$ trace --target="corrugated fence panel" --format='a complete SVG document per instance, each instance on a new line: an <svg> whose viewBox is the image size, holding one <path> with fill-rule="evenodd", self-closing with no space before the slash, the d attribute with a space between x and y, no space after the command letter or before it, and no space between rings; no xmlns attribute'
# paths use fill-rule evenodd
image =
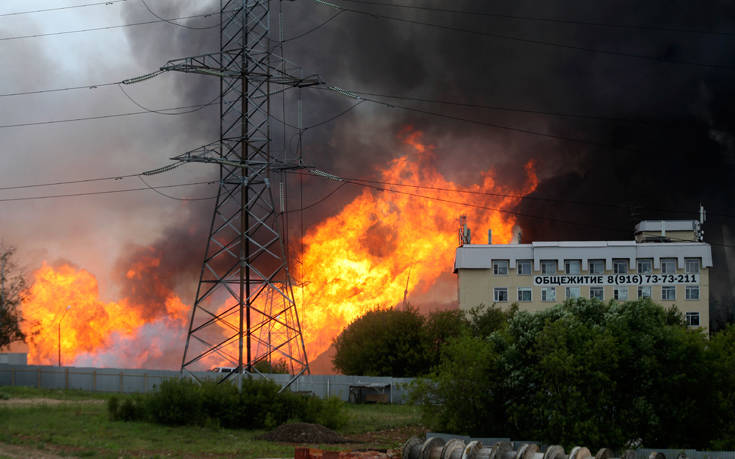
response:
<svg viewBox="0 0 735 459"><path fill-rule="evenodd" d="M130 393L154 391L164 379L181 377L179 371L158 370L43 366L0 364L0 385L13 385L57 389L74 389L103 392L119 392ZM303 375L288 389L295 392L311 393L322 398L335 396L345 401L349 398L350 386L357 385L381 384L386 386L390 402L400 404L407 402L408 394L407 386L413 378L401 378L331 375ZM287 383L292 376L285 374L264 375L281 386ZM217 378L219 374L208 372L200 372L195 375L200 378Z"/></svg>

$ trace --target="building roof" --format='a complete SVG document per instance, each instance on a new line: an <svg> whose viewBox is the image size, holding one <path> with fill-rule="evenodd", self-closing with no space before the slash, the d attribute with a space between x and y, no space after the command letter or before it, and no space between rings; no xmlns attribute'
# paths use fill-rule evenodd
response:
<svg viewBox="0 0 735 459"><path fill-rule="evenodd" d="M587 259L602 259L606 261L606 270L612 270L612 259L628 259L630 268L635 269L636 258L652 258L656 269L660 269L660 258L676 258L679 267L684 267L685 258L701 258L703 268L712 267L711 245L703 242L670 242L664 243L648 242L638 243L634 241L559 241L557 242L534 242L530 244L497 244L493 245L469 244L457 248L455 261L454 272L460 269L491 269L493 259L509 260L510 268L516 268L516 260L534 260L534 270L540 270L540 260L557 260L559 269L563 269L565 259L582 259L582 268L587 270Z"/></svg>
<svg viewBox="0 0 735 459"><path fill-rule="evenodd" d="M667 231L695 231L699 222L696 220L644 220L635 225L635 232L638 233L646 231L657 232L661 232L663 228Z"/></svg>

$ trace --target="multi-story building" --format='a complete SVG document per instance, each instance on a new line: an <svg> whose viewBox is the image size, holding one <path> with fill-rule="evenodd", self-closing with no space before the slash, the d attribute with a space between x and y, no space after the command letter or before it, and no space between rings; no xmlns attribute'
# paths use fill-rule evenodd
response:
<svg viewBox="0 0 735 459"><path fill-rule="evenodd" d="M504 307L516 302L521 310L537 311L572 298L580 297L622 301L649 298L665 307L675 305L685 315L688 325L709 328L709 270L712 266L711 246L701 241L700 222L695 220L667 221L641 221L635 228L635 241L575 241L498 244L472 244L465 238L457 249L454 270L458 277L458 300L461 309L468 309L483 304Z"/></svg>

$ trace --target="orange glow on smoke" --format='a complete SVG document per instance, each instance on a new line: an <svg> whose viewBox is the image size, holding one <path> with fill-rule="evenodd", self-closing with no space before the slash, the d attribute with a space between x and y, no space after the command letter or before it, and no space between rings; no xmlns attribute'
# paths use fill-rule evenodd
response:
<svg viewBox="0 0 735 459"><path fill-rule="evenodd" d="M410 152L391 161L380 173L381 184L375 184L376 188L367 188L338 214L326 220L308 232L304 239L305 251L303 255L303 303L300 310L303 332L309 357L313 359L328 348L333 338L352 321L368 311L380 306L394 306L402 303L407 281L409 295L415 291L427 291L443 273L451 272L457 241L458 217L462 214L468 215L469 224L479 235L492 228L494 243L511 242L515 216L501 211L511 209L520 202L519 196L530 194L538 184L532 161L525 166L526 181L521 189L510 189L496 182L493 171L483 172L481 185L461 186L446 179L433 165L433 147L420 142L421 133L411 132L403 139ZM389 185L389 182L435 188L431 189ZM483 208L455 204L447 201L472 204ZM444 201L422 198L414 195L430 196ZM299 303L300 297L298 288L295 295ZM399 190L404 193L391 192L384 189ZM474 192L464 193L454 190Z"/></svg>

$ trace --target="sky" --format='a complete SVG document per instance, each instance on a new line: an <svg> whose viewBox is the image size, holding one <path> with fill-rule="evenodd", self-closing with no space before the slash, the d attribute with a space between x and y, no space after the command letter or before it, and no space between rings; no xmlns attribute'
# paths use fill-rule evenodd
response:
<svg viewBox="0 0 735 459"><path fill-rule="evenodd" d="M400 134L408 126L422 132L422 140L435 146L435 165L450 180L469 185L480 182L481 172L492 168L507 186L519 188L525 177L523 165L533 159L541 184L516 210L525 240L631 240L633 225L640 219L697 218L700 202L710 212L704 238L713 244L716 265L711 288L714 295L724 299L735 296L735 212L730 204L735 196L735 113L732 108L735 91L735 6L732 1L693 2L689 1L483 1L471 0L333 1L341 10L321 1L272 1L273 37L277 37L279 15L283 23L284 55L331 86L370 93L362 103L322 89L302 89L304 126L303 153L308 164L348 177L376 178L378 168L402 153ZM129 0L29 14L13 13L98 3L92 0L3 0L0 11L0 187L135 174L171 163L169 158L218 139L218 118L216 105L179 115L153 113L51 124L13 125L99 116L205 104L218 96L217 78L170 73L121 89L115 82L154 71L168 60L218 50L217 15L178 20L183 27L161 21L126 27L118 25L157 21L141 0ZM93 196L9 201L3 199L146 187L137 177L109 181L0 191L0 238L18 248L23 265L32 271L44 261L66 261L96 273L103 296L114 298L127 285L119 280L121 267L144 247L152 246L171 254L161 268L184 299L192 297L212 208L212 200L183 201L171 198L208 198L217 192L212 184L161 189L168 197L149 190ZM218 12L219 1L145 0L157 16L174 18ZM147 179L152 186L212 181L217 176L214 166L192 164ZM341 210L362 189L346 187L303 215L306 229ZM304 203L315 202L334 188L333 183L316 177L305 180ZM294 153L294 138L275 129L274 148ZM85 89L9 97L13 93L81 86ZM90 28L102 30L39 36ZM290 232L299 235L294 220Z"/></svg>

